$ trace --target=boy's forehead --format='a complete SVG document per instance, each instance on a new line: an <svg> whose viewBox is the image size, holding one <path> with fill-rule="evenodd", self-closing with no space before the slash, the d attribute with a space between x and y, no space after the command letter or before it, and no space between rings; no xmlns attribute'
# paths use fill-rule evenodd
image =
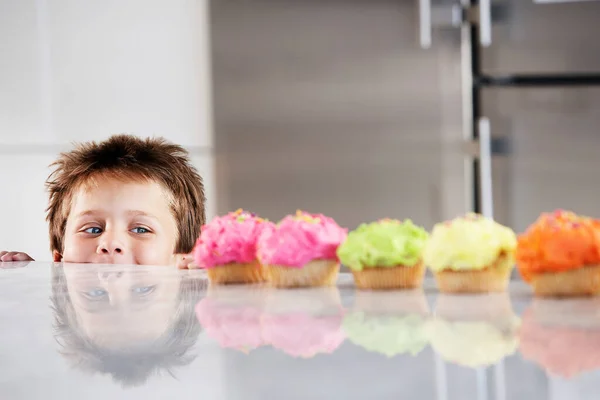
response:
<svg viewBox="0 0 600 400"><path fill-rule="evenodd" d="M161 211L165 209L170 210L172 195L164 186L153 180L129 180L110 178L101 178L88 181L78 186L75 190L72 197L70 214L77 212L86 211L85 209L92 207L110 208L121 207L126 208L131 207L148 211Z"/></svg>

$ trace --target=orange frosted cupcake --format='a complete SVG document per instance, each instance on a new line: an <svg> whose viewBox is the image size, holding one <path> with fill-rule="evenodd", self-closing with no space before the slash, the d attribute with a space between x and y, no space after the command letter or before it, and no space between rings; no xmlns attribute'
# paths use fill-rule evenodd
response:
<svg viewBox="0 0 600 400"><path fill-rule="evenodd" d="M600 293L600 221L587 217L580 216L568 211L557 210L553 214L545 213L518 238L516 257L519 272L525 281L531 285L536 295L541 296L583 296L596 295Z"/></svg>
<svg viewBox="0 0 600 400"><path fill-rule="evenodd" d="M523 357L536 363L551 374L570 379L583 373L600 369L600 299L579 299L536 299L523 315L523 322L519 333L520 341L520 351Z"/></svg>

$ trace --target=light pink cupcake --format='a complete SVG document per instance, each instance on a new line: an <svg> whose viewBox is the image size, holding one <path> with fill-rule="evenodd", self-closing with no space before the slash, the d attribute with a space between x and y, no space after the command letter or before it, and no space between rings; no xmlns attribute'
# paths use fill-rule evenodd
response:
<svg viewBox="0 0 600 400"><path fill-rule="evenodd" d="M206 298L202 299L196 306L196 313L198 320L206 332L208 336L216 340L221 347L234 349L246 353L265 344L262 333L261 321L266 299L266 289L252 290L234 286L216 286L210 288Z"/></svg>
<svg viewBox="0 0 600 400"><path fill-rule="evenodd" d="M276 225L265 226L257 242L257 257L267 272L267 278L274 287L311 287L335 285L339 269L339 261L336 251L347 235L347 230L340 227L333 219L320 214L313 214L297 211L296 215L287 216Z"/></svg>
<svg viewBox="0 0 600 400"><path fill-rule="evenodd" d="M338 289L334 287L325 287L323 288L308 288L291 291L273 290L267 298L267 304L262 319L262 330L265 343L294 357L309 358L319 354L331 354L344 342L345 336L342 326L344 315Z"/></svg>
<svg viewBox="0 0 600 400"><path fill-rule="evenodd" d="M240 209L221 217L217 217L202 228L201 234L194 248L194 259L200 268L206 268L211 282L216 284L249 283L257 283L265 281L265 272L256 258L256 250L257 240L265 228L271 228L274 224Z"/></svg>

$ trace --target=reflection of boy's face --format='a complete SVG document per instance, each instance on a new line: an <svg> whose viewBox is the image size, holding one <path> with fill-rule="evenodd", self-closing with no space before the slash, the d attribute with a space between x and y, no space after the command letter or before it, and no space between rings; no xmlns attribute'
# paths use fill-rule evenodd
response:
<svg viewBox="0 0 600 400"><path fill-rule="evenodd" d="M171 211L169 194L157 182L126 182L101 178L96 185L89 185L74 193L71 208L66 225L62 261L76 263L133 264L160 265L169 265L175 263L174 251L178 235L177 225Z"/></svg>
<svg viewBox="0 0 600 400"><path fill-rule="evenodd" d="M165 270L160 269L120 268L108 266L88 266L83 268L72 264L64 264L64 271L68 290L78 323L83 333L98 345L117 348L129 346L133 343L155 340L167 330L177 306L180 281L181 276L176 274L165 276Z"/></svg>

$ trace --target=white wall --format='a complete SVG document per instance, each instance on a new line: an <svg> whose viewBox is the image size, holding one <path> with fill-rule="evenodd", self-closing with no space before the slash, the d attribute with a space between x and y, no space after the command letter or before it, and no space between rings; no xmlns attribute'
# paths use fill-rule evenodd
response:
<svg viewBox="0 0 600 400"><path fill-rule="evenodd" d="M192 154L193 161L205 179L208 199L208 215L212 216L214 207L214 169L213 165L207 0L110 0L96 1L74 0L0 0L0 249L26 251L39 260L49 259L47 227L45 221L46 196L43 185L49 171L47 167L60 151L68 150L73 141L99 140L116 133L126 132L146 136L163 136L186 147Z"/></svg>

